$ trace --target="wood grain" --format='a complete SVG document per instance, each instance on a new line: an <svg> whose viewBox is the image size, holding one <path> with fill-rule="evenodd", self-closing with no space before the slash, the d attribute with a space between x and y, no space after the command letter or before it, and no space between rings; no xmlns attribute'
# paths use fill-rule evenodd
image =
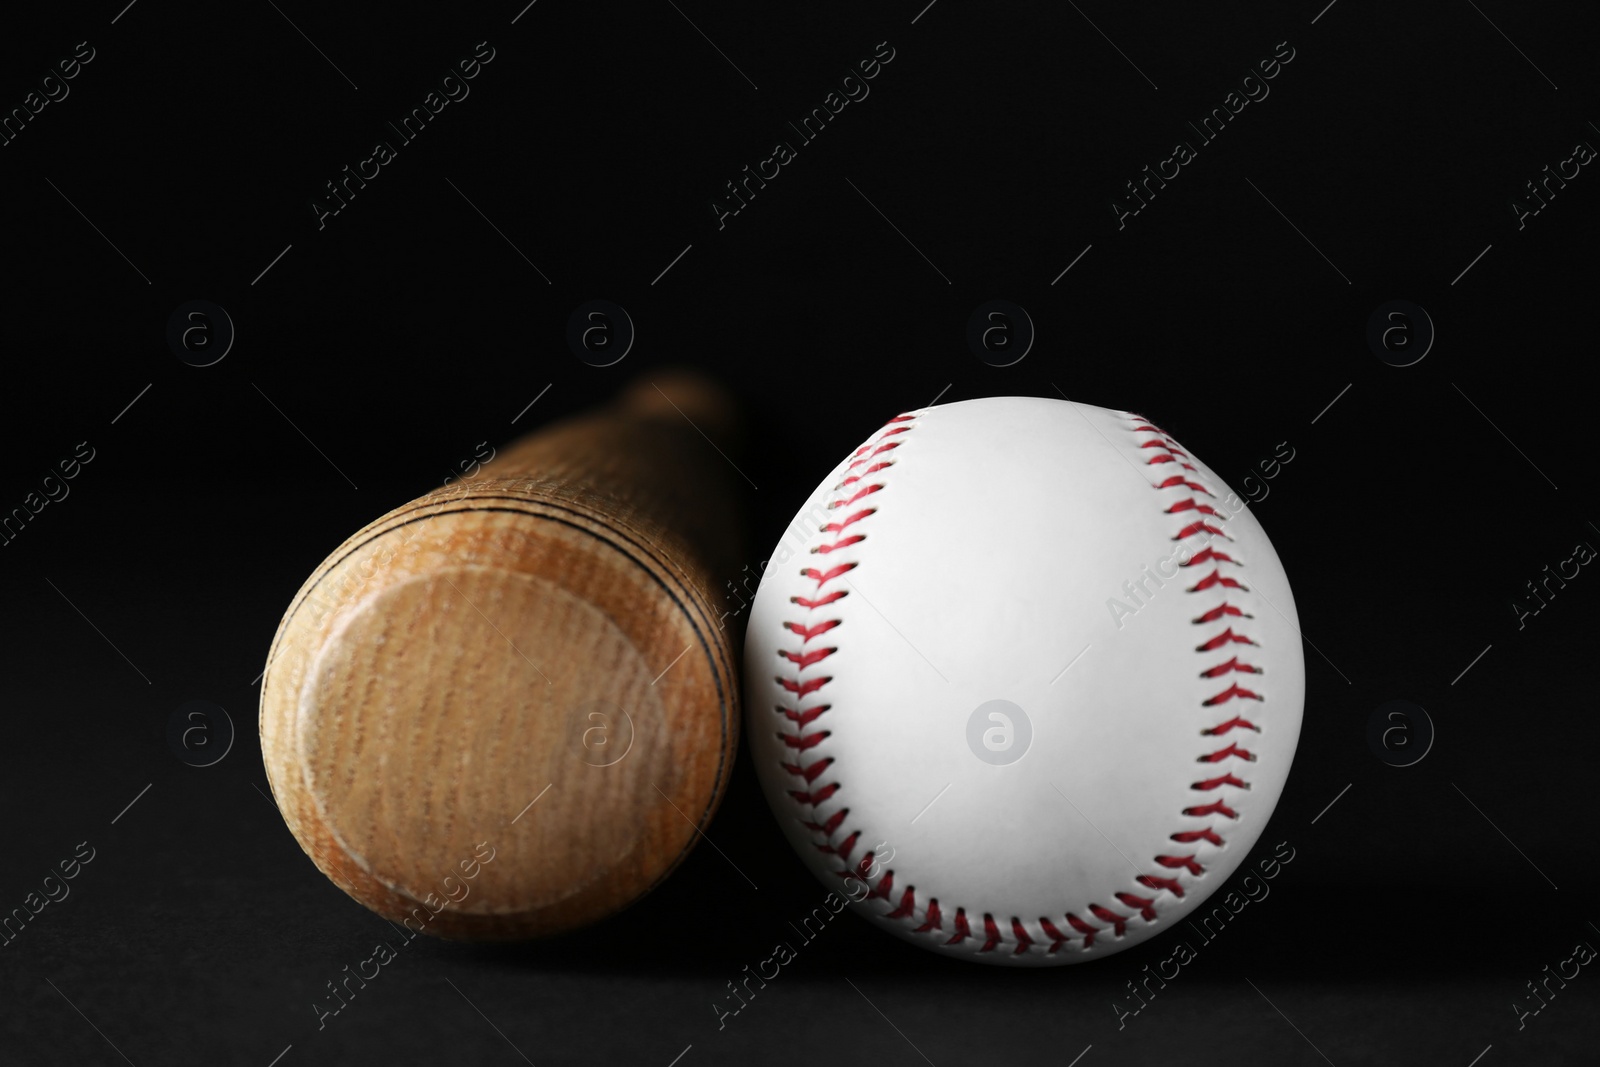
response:
<svg viewBox="0 0 1600 1067"><path fill-rule="evenodd" d="M732 632L719 626L713 591L735 570L740 541L735 470L722 454L736 428L731 403L712 386L694 378L643 382L611 408L553 426L504 449L477 478L443 487L383 516L347 540L307 580L284 615L269 655L260 705L261 744L272 792L291 831L318 867L349 895L386 918L435 936L480 940L531 938L582 926L628 906L664 878L696 843L721 798L735 755L739 714Z"/></svg>

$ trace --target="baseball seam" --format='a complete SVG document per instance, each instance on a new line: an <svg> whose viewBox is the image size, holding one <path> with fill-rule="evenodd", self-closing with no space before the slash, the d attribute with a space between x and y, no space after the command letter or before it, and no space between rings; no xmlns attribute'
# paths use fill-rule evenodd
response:
<svg viewBox="0 0 1600 1067"><path fill-rule="evenodd" d="M920 923L910 932L944 938L944 913L936 896L919 908L914 885L906 885L894 902L895 872L891 867L875 874L875 851L868 849L857 862L850 861L863 833L857 828L842 834L850 809L843 806L824 818L820 808L843 787L836 778L817 784L834 763L832 756L806 763L805 754L832 734L812 726L833 707L825 702L808 705L833 679L821 665L839 649L837 643L810 648L811 643L845 624L842 618L818 618L819 611L849 595L848 590L828 587L862 564L858 552L835 564L833 554L865 543L877 506L860 503L886 487L887 473L921 413L894 417L851 455L830 494L827 510L840 516L818 528L836 539L810 550L829 564L801 568L801 575L816 584L809 595L789 597L804 616L782 622L783 629L799 638L799 648L777 650L787 672L773 675L779 698L772 709L782 717L777 735L795 762L778 761L797 786L786 791L799 810L798 820L813 836L813 846L844 864L833 872L843 879L857 878L870 889L866 900L880 898L892 907L879 918ZM1135 435L1154 434L1154 439L1140 439L1136 449L1155 449L1144 466L1176 464L1184 471L1152 484L1154 490L1185 489L1192 495L1164 509L1165 515L1181 515L1176 542L1204 533L1207 547L1178 565L1214 564L1212 572L1185 590L1189 594L1223 590L1223 601L1191 620L1194 625L1254 617L1228 601L1229 591L1248 595L1249 589L1222 568L1243 568L1243 562L1210 546L1212 539L1232 540L1222 527L1228 516L1194 496L1217 497L1177 443L1143 417L1124 412ZM1036 919L1041 936L1032 935L1019 916L1009 917L1009 940L992 913L982 912L982 954L1013 944L1012 955L1024 955L1038 945L1049 956L1078 939L1086 952L1107 929L1120 939L1132 917L1091 902L1083 911L1105 925L1096 926L1074 911L1063 914L1069 935L1047 916ZM1155 922L1160 893L1185 896L1181 875L1203 875L1197 850L1187 855L1158 854L1153 862L1174 875L1140 874L1136 883L1158 895L1149 898L1125 890L1112 895L1146 922ZM1233 742L1198 756L1198 763L1255 762L1256 755ZM1258 645L1226 622L1224 631L1193 649L1207 654L1230 644ZM1169 839L1181 844L1224 844L1214 825L1172 833ZM1236 682L1200 703L1206 709L1240 699L1266 699ZM975 938L966 906L957 906L946 947ZM1221 800L1182 809L1187 820L1218 815L1237 820L1239 814ZM1238 656L1199 672L1207 680L1231 673L1262 674L1262 668L1239 662ZM1226 787L1248 789L1250 784L1231 772L1191 784L1195 791L1210 792ZM1260 732L1260 727L1238 716L1199 732L1213 738L1240 728Z"/></svg>
<svg viewBox="0 0 1600 1067"><path fill-rule="evenodd" d="M1128 413L1133 422L1130 431L1139 436L1138 449L1155 449L1144 465L1150 467L1174 464L1181 470L1152 484L1157 491L1180 490L1191 494L1164 509L1164 514L1180 516L1181 527L1172 539L1177 542L1203 534L1206 546L1179 564L1183 568L1212 564L1211 572L1184 590L1189 594L1221 591L1222 600L1190 620L1192 625L1210 626L1222 620L1224 631L1201 642L1193 651L1205 655L1239 644L1260 647L1251 636L1236 631L1231 619L1251 620L1254 616L1228 600L1230 593L1250 594L1249 588L1223 568L1243 568L1245 562L1211 544L1216 539L1233 541L1223 528L1229 516L1198 497L1216 500L1218 495L1171 437L1144 417ZM1208 709L1239 700L1265 701L1265 696L1232 680L1226 688L1200 701ZM1225 747L1200 754L1196 761L1213 765L1236 760L1255 763L1257 756L1232 740ZM1230 674L1263 674L1263 668L1239 661L1237 654L1206 668L1198 676L1210 680ZM1231 771L1194 782L1190 789L1209 793L1225 787L1248 790L1251 784ZM1224 843L1215 824L1171 834L1170 840L1184 845L1204 841L1220 848ZM1196 851L1187 855L1156 855L1154 861L1169 870L1182 870L1195 877L1204 873ZM1181 813L1187 818L1207 818L1218 815L1234 821L1240 816L1221 799L1206 804L1186 806ZM1237 713L1231 719L1200 730L1202 737L1219 737L1240 728L1260 732L1261 728ZM1176 878L1140 876L1140 884L1183 896L1183 888Z"/></svg>

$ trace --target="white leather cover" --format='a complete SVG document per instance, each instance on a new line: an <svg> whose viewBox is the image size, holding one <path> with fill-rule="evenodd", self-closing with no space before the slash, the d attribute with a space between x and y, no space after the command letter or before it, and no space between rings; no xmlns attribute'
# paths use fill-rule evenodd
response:
<svg viewBox="0 0 1600 1067"><path fill-rule="evenodd" d="M943 954L992 963L1035 965L1080 962L1118 951L1174 925L1225 881L1262 832L1284 785L1300 731L1305 671L1293 599L1283 568L1256 518L1211 470L1141 416L1049 399L1008 397L974 400L912 412L887 424L823 479L765 565L746 636L746 734L768 799L798 853L823 882L888 931Z"/></svg>

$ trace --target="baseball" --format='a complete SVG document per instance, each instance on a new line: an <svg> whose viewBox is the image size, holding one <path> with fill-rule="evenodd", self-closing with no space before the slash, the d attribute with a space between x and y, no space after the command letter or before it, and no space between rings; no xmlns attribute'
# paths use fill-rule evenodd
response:
<svg viewBox="0 0 1600 1067"><path fill-rule="evenodd" d="M1024 966L1084 962L1117 952L1176 925L1224 884L1262 834L1291 769L1304 703L1304 667L1293 597L1280 561L1256 517L1214 472L1154 423L1135 414L1049 399L1011 397L970 400L894 417L823 478L766 564L747 627L745 680L748 735L764 791L794 848L819 879L880 927L932 951L973 961Z"/></svg>

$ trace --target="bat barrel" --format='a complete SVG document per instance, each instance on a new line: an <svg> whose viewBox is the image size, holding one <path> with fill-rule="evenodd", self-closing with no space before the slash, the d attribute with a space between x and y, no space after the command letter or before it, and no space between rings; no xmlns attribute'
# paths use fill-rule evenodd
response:
<svg viewBox="0 0 1600 1067"><path fill-rule="evenodd" d="M564 421L507 447L477 478L433 491L371 523L334 552L305 583L280 624L263 682L260 732L269 781L290 829L320 869L356 900L413 931L469 939L513 939L548 934L594 922L637 899L681 861L712 814L726 784L737 741L738 705L731 638L713 606L717 575L731 574L740 548L734 468L720 452L736 431L733 407L713 386L696 379L659 379L636 387L610 408Z"/></svg>

